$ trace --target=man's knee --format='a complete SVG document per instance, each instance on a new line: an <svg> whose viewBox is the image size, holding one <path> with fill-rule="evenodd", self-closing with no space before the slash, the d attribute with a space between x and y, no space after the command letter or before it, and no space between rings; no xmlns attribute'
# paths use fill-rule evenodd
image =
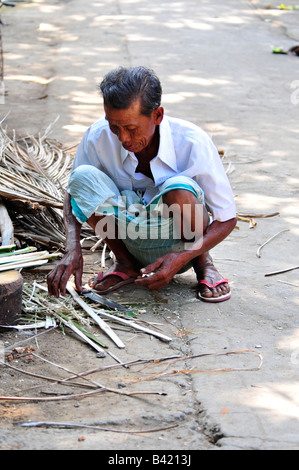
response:
<svg viewBox="0 0 299 470"><path fill-rule="evenodd" d="M172 217L176 228L176 232L180 232L182 241L189 241L197 239L201 237L209 224L209 216L205 207L202 203L191 191L182 189L178 189L167 192L163 196L162 214L164 218Z"/></svg>
<svg viewBox="0 0 299 470"><path fill-rule="evenodd" d="M181 207L182 207L187 204L188 204L192 205L200 203L198 199L193 192L183 189L172 189L174 190L170 190L162 196L163 202L165 204L169 206L176 204Z"/></svg>
<svg viewBox="0 0 299 470"><path fill-rule="evenodd" d="M69 188L76 187L78 184L82 186L86 185L90 185L93 181L98 182L103 178L108 178L107 175L97 168L93 166L89 165L81 165L74 169L71 174L69 182Z"/></svg>

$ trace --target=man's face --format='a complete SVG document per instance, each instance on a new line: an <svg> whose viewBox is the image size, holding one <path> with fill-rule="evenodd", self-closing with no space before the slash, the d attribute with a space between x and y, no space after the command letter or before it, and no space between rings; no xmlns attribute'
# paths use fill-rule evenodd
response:
<svg viewBox="0 0 299 470"><path fill-rule="evenodd" d="M128 109L120 110L109 108L104 105L105 115L106 120L108 121L111 132L115 134L126 150L135 153L140 152L150 145L155 135L156 126L160 124L163 118L163 108L158 108L152 112L150 117L140 114L141 103L139 98Z"/></svg>

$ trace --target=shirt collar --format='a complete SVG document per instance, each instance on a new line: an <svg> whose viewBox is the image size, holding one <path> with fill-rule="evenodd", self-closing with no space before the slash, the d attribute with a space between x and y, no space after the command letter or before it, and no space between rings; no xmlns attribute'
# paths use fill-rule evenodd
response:
<svg viewBox="0 0 299 470"><path fill-rule="evenodd" d="M173 140L170 126L169 121L167 116L164 117L160 125L160 144L158 154L156 158L158 159L175 171L177 171L177 166L176 157Z"/></svg>
<svg viewBox="0 0 299 470"><path fill-rule="evenodd" d="M177 167L176 158L170 125L167 116L164 116L162 121L159 127L160 137L160 143L158 153L154 159L155 161L159 159L161 161L175 171L177 171ZM133 158L136 158L135 155L128 152L121 144L121 160L123 164L129 155L133 156Z"/></svg>
<svg viewBox="0 0 299 470"><path fill-rule="evenodd" d="M122 163L124 163L126 159L130 154L121 144L120 147L120 154Z"/></svg>

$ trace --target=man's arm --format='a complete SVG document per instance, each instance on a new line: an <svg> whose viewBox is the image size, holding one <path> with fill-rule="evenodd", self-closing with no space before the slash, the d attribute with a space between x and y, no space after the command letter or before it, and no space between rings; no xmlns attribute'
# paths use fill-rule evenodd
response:
<svg viewBox="0 0 299 470"><path fill-rule="evenodd" d="M66 191L64 203L64 221L66 233L66 239L65 254L63 258L52 271L47 278L49 294L58 297L60 295L65 295L66 291L66 285L71 275L73 274L75 278L75 283L77 291L82 291L83 260L82 251L80 243L81 224L76 219L72 212L71 203L71 197Z"/></svg>
<svg viewBox="0 0 299 470"><path fill-rule="evenodd" d="M207 227L202 239L197 242L187 250L177 253L170 253L156 260L155 262L141 270L141 275L150 275L151 276L138 278L135 282L148 288L154 290L159 290L168 284L178 272L192 260L197 257L209 252L212 249L224 240L232 231L236 225L237 219L234 218L224 222L215 221ZM156 272L151 275L150 274Z"/></svg>

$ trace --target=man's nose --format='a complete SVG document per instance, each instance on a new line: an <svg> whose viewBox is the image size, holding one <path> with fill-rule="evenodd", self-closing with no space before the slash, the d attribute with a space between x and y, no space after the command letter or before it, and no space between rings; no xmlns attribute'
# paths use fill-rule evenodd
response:
<svg viewBox="0 0 299 470"><path fill-rule="evenodd" d="M119 129L118 136L119 139L122 144L129 144L130 142L130 135L128 131L124 129Z"/></svg>

